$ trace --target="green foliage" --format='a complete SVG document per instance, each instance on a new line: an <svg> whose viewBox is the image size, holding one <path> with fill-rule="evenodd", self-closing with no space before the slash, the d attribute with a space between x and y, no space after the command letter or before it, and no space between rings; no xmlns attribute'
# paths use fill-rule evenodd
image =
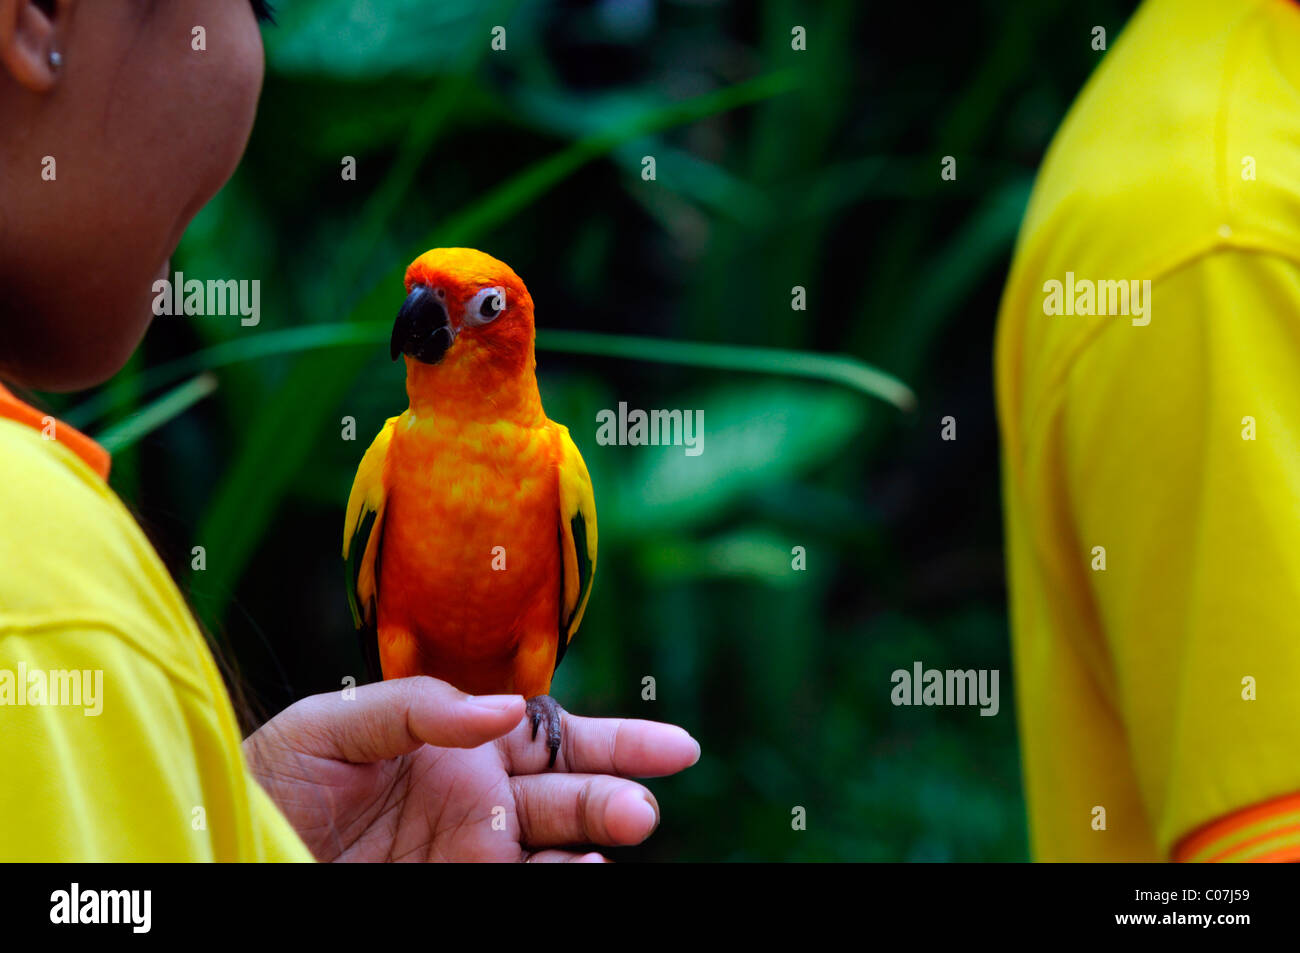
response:
<svg viewBox="0 0 1300 953"><path fill-rule="evenodd" d="M137 410L118 423L97 434L97 440L108 452L119 454L143 437L183 413L199 401L213 393L217 388L217 378L210 373L202 373Z"/></svg>
<svg viewBox="0 0 1300 953"><path fill-rule="evenodd" d="M268 72L259 119L242 170L190 228L174 263L189 276L261 279L263 322L250 328L229 317L160 318L140 354L113 382L61 410L117 449L113 484L140 513L241 682L270 710L360 671L339 556L345 495L367 441L406 398L385 346L408 261L435 244L473 244L507 261L526 279L538 307L540 379L549 416L568 425L592 472L600 517L601 559L586 620L553 689L570 711L676 720L702 740L704 759L682 777L654 782L666 820L650 846L627 855L669 859L1022 859L1026 854L1004 610L989 350L1000 282L1042 147L1095 60L1086 40L1093 22L1119 33L1123 3L1084 13L1064 1L914 9L885 31L864 4L592 4L283 0L267 37ZM894 708L889 673L912 665L1002 670L1002 714L983 719L970 709ZM703 410L705 448L599 446L595 415L618 406ZM957 414L962 439L941 445L937 419ZM939 181L939 158L958 156L958 181ZM808 27L809 51L790 50L792 23ZM191 574L184 554L201 543L208 569ZM1073 55L1035 38L1078 35ZM507 27L507 52L488 47L494 25ZM808 310L791 310L792 286L807 288ZM793 807L807 808L808 830L791 830ZM356 419L357 441L340 440L343 416ZM357 181L341 180L343 157L357 160ZM656 180L640 177L645 155L656 157ZM656 700L641 697L645 677L655 678ZM793 569L793 548L805 550L807 569Z"/></svg>

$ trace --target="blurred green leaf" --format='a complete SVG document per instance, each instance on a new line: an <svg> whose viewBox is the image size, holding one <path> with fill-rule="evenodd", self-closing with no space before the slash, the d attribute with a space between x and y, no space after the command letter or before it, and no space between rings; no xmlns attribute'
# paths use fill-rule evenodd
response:
<svg viewBox="0 0 1300 953"><path fill-rule="evenodd" d="M1016 178L1002 185L981 202L959 231L926 266L926 278L910 297L906 333L892 333L880 344L882 365L910 375L919 364L926 350L940 333L944 320L958 310L980 280L985 279L1007 253L1013 244L1032 189L1032 182L1025 178Z"/></svg>
<svg viewBox="0 0 1300 953"><path fill-rule="evenodd" d="M98 434L95 438L105 450L115 454L134 444L147 435L185 412L198 402L213 393L219 387L216 375L205 372L147 404L130 416Z"/></svg>
<svg viewBox="0 0 1300 953"><path fill-rule="evenodd" d="M792 544L790 539L764 529L748 528L701 541L681 538L650 540L638 551L638 563L650 582L658 584L686 579L748 579L779 588L790 588L803 583L797 571L792 566Z"/></svg>
<svg viewBox="0 0 1300 953"><path fill-rule="evenodd" d="M911 410L915 403L915 395L903 382L854 358L772 348L756 348L629 336L554 330L544 330L538 333L538 347L551 350L644 361L812 378L840 384L890 403L902 411Z"/></svg>
<svg viewBox="0 0 1300 953"><path fill-rule="evenodd" d="M364 79L402 74L426 78L460 71L463 51L479 43L486 49L491 38L482 16L482 3L475 0L385 0L381 3L357 3L352 0L298 0L277 5L279 28L264 32L268 60L277 72ZM505 22L504 14L497 15L496 22Z"/></svg>
<svg viewBox="0 0 1300 953"><path fill-rule="evenodd" d="M638 447L581 445L585 455L617 454L630 462L619 474L619 485L603 490L601 520L612 536L623 538L671 535L719 516L740 499L771 481L785 479L823 464L845 448L868 416L862 398L838 389L779 382L759 390L731 386L696 397L685 412L703 411L703 439L699 456L688 456L683 446Z"/></svg>

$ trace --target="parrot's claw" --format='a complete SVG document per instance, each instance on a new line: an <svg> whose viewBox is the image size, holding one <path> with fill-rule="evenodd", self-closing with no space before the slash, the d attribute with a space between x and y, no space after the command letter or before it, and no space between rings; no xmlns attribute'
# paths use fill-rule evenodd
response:
<svg viewBox="0 0 1300 953"><path fill-rule="evenodd" d="M546 738L546 745L549 752L548 768L554 768L561 743L561 721L564 709L549 695L540 695L527 699L526 708L532 728L532 739L536 740L540 726L545 722Z"/></svg>

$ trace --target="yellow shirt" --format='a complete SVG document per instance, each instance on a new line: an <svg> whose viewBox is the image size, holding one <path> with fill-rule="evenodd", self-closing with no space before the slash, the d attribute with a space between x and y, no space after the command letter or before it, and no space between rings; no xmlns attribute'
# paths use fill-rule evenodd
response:
<svg viewBox="0 0 1300 953"><path fill-rule="evenodd" d="M1286 0L1147 0L1102 61L1050 146L1026 216L998 320L997 375L1018 710L1034 854L1044 860L1300 859L1300 587L1300 7ZM1120 288L1104 281L1130 282L1127 315ZM1066 309L1066 289L1072 285L1076 307Z"/></svg>
<svg viewBox="0 0 1300 953"><path fill-rule="evenodd" d="M311 860L307 847L245 768L236 718L213 660L186 605L147 539L104 481L108 459L91 441L19 403L0 387L0 861L60 861Z"/></svg>

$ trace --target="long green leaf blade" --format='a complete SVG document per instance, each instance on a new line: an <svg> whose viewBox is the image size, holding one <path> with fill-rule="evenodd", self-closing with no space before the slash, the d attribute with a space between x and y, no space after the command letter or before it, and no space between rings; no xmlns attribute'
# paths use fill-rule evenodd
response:
<svg viewBox="0 0 1300 953"><path fill-rule="evenodd" d="M111 453L123 450L182 414L200 401L214 393L218 386L217 376L209 372L204 372L147 404L138 411L108 428L96 436L97 442Z"/></svg>

